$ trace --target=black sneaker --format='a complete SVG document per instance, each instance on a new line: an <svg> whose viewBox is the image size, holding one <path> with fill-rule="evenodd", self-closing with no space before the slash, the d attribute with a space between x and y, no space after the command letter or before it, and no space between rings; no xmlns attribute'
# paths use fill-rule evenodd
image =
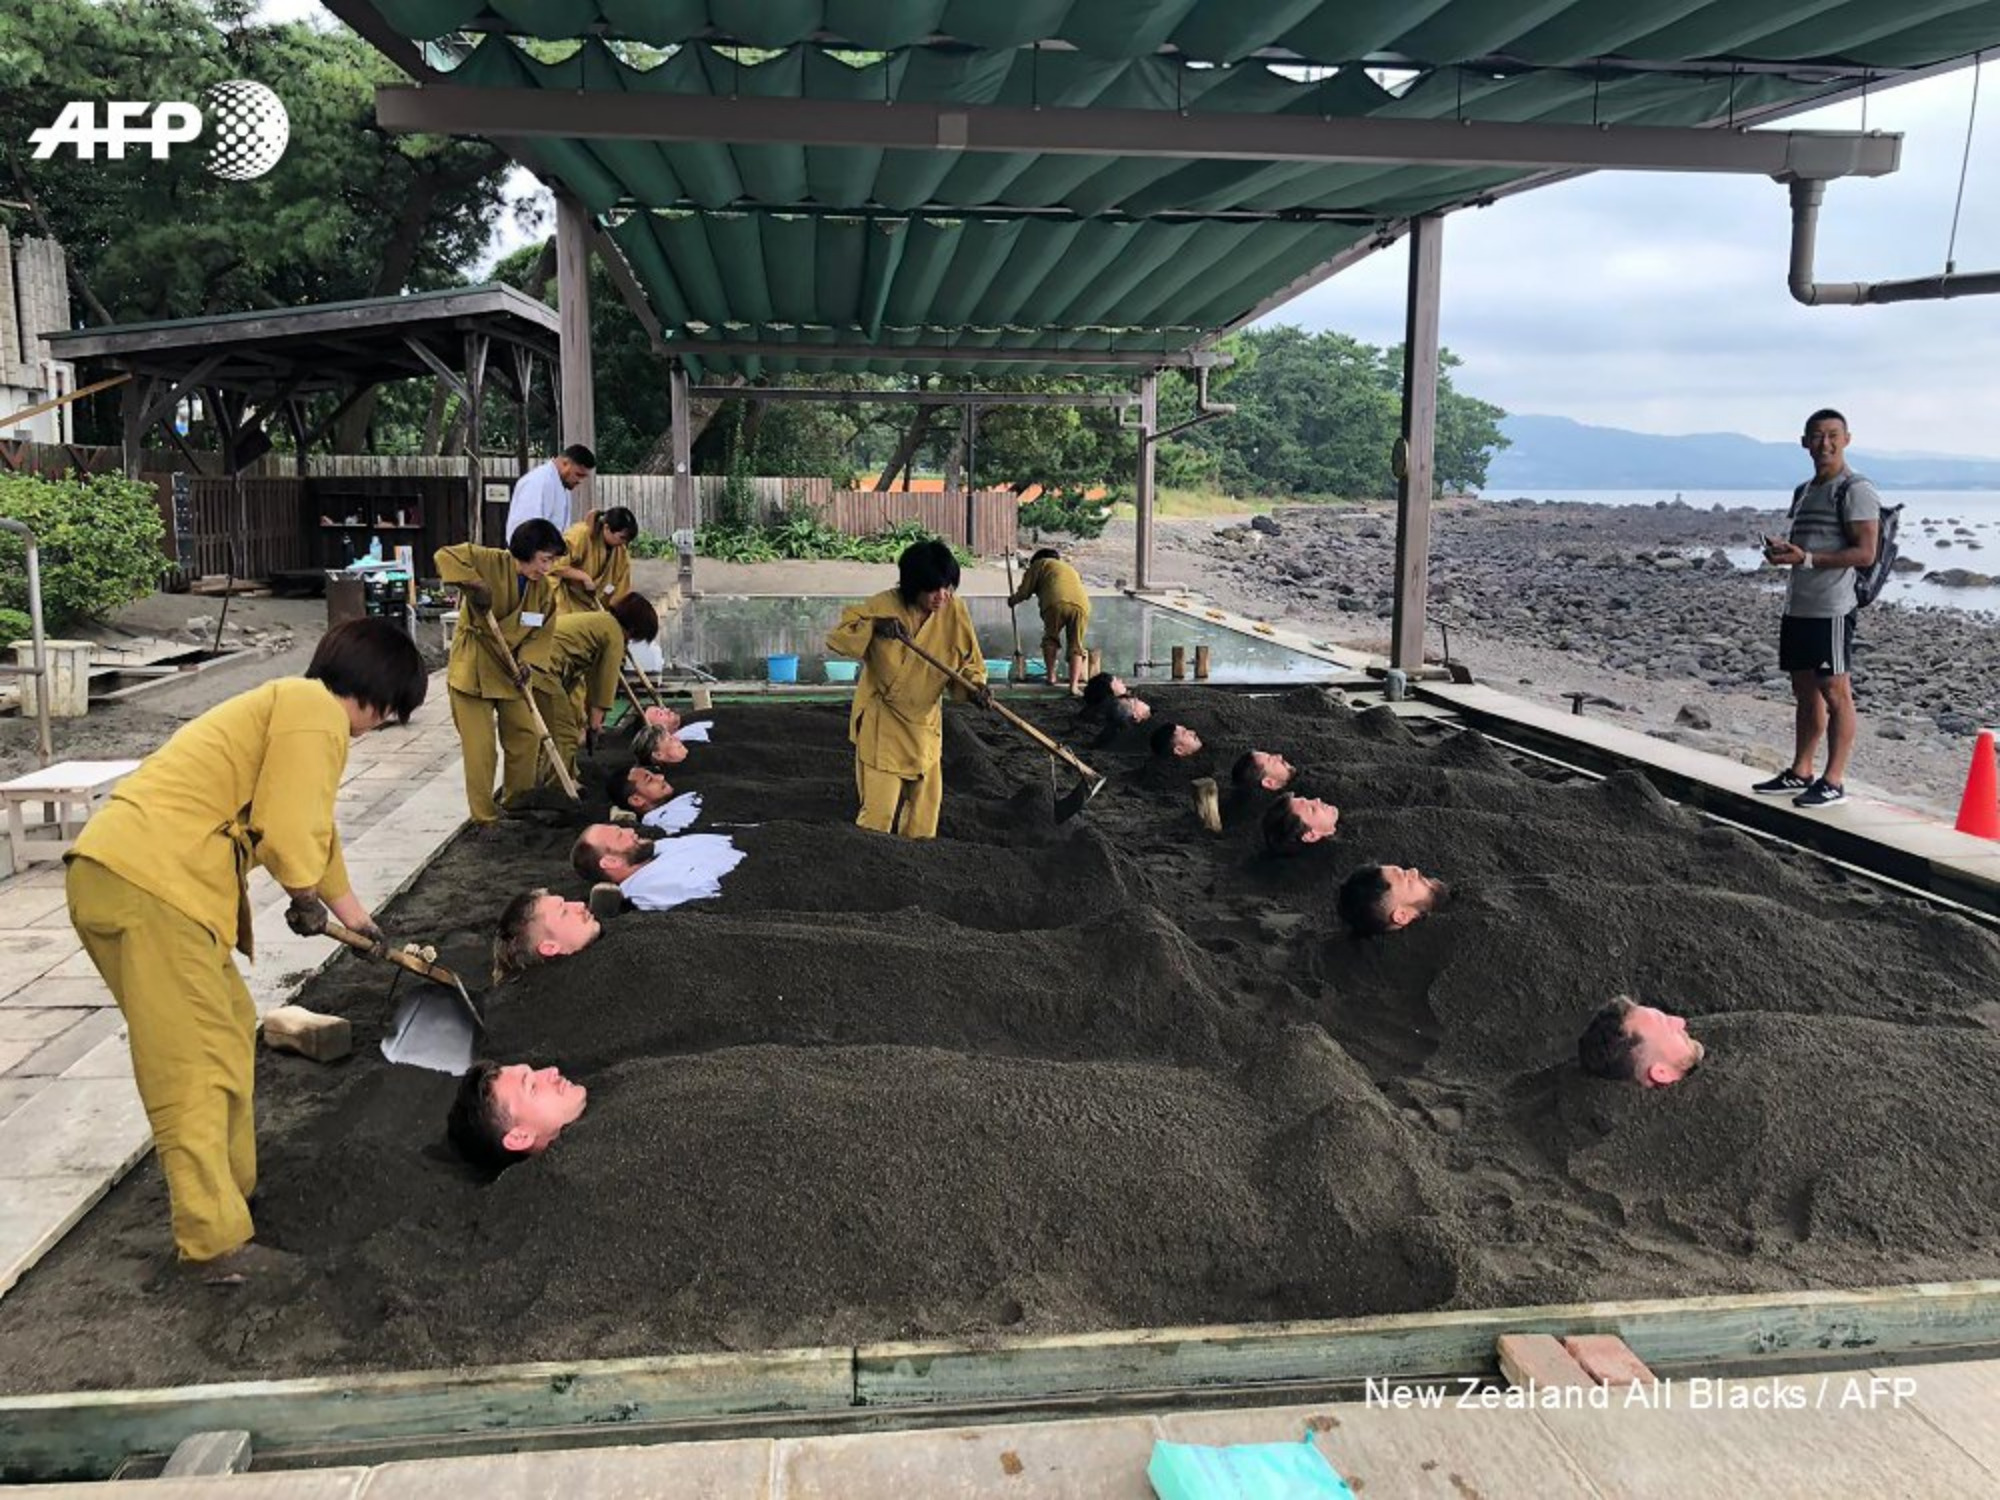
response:
<svg viewBox="0 0 2000 1500"><path fill-rule="evenodd" d="M1834 784L1821 777L1813 782L1803 793L1793 799L1793 806L1808 810L1822 808L1843 802L1846 798L1845 788Z"/></svg>
<svg viewBox="0 0 2000 1500"><path fill-rule="evenodd" d="M1811 789L1817 782L1801 777L1788 769L1773 778L1754 784L1751 789L1754 793L1764 795L1785 795L1796 796Z"/></svg>

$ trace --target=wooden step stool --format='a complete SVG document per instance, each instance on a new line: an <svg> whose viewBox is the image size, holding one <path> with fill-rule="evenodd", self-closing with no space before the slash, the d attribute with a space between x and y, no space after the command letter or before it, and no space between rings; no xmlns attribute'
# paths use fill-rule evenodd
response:
<svg viewBox="0 0 2000 1500"><path fill-rule="evenodd" d="M15 871L37 860L60 860L70 849L83 824L123 778L139 767L139 760L67 761L0 783L0 801L5 803L9 844ZM42 820L31 824L25 818L25 809L34 802L43 804ZM53 827L56 837L30 837Z"/></svg>

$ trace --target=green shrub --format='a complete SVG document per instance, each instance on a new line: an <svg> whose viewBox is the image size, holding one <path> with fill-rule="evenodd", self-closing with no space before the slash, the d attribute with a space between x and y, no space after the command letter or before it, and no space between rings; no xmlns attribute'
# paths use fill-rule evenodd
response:
<svg viewBox="0 0 2000 1500"><path fill-rule="evenodd" d="M26 475L0 475L0 514L19 520L33 528L38 546L45 625L52 631L103 618L154 589L168 566L160 545L164 527L152 486L109 474L52 480ZM0 530L0 608L25 612L28 607L24 538Z"/></svg>
<svg viewBox="0 0 2000 1500"><path fill-rule="evenodd" d="M912 542L934 539L934 534L914 520L901 522L873 536L855 537L836 529L809 508L796 508L767 525L733 525L719 521L702 526L697 533L698 554L725 563L764 563L787 560L808 561L834 560L892 564ZM656 540L642 536L632 544L635 557L672 555L664 542L655 550L647 545ZM974 556L963 548L952 548L962 566L974 563Z"/></svg>
<svg viewBox="0 0 2000 1500"><path fill-rule="evenodd" d="M32 639L32 619L27 613L9 608L0 608L0 648L5 648L11 641Z"/></svg>
<svg viewBox="0 0 2000 1500"><path fill-rule="evenodd" d="M1018 525L1036 533L1061 531L1085 539L1097 538L1103 531L1110 514L1110 506L1102 501L1088 499L1080 493L1059 492L1052 494L1046 493L1018 510Z"/></svg>

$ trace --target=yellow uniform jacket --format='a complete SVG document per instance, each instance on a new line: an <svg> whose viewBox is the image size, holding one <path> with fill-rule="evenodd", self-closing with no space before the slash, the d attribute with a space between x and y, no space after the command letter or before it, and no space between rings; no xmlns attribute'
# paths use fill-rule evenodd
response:
<svg viewBox="0 0 2000 1500"><path fill-rule="evenodd" d="M440 578L447 583L477 582L487 587L492 597L492 611L506 641L523 666L532 667L542 662L558 607L557 586L549 579L528 582L518 571L511 552L464 542L440 549L434 557ZM490 645L477 638L486 628L469 610L462 611L449 656L447 683L453 689L483 699L512 699L521 696ZM539 624L523 617L540 616Z"/></svg>
<svg viewBox="0 0 2000 1500"><path fill-rule="evenodd" d="M580 684L586 688L588 707L607 710L615 702L626 644L622 628L610 614L598 611L589 613L565 613L553 625L545 658L537 665L537 674L553 680L556 691L565 695Z"/></svg>
<svg viewBox="0 0 2000 1500"><path fill-rule="evenodd" d="M600 587L595 596L600 604L614 602L631 591L630 545L612 548L597 537L598 512L593 511L563 532L567 553L567 566L575 567L590 575ZM583 590L566 582L561 589L564 610L590 609ZM601 592L602 585L608 582L613 586L609 594Z"/></svg>
<svg viewBox="0 0 2000 1500"><path fill-rule="evenodd" d="M844 610L840 623L825 640L835 654L863 661L850 718L850 738L861 761L877 769L908 777L923 775L940 761L942 741L942 699L947 690L963 701L965 692L898 641L873 637L876 620L900 619L917 643L939 660L951 664L982 685L986 680L982 651L964 603L955 597L949 606L926 619L915 605L906 605L893 587Z"/></svg>
<svg viewBox="0 0 2000 1500"><path fill-rule="evenodd" d="M246 883L251 864L262 865L287 889L315 888L329 902L351 891L334 821L334 807L350 744L350 725L340 701L316 680L292 677L273 680L227 700L186 724L117 786L104 806L89 819L75 845L75 855L93 860L200 924L219 940L252 955Z"/></svg>
<svg viewBox="0 0 2000 1500"><path fill-rule="evenodd" d="M1088 613L1090 606L1089 595L1077 571L1061 559L1044 558L1033 562L1022 576L1016 592L1010 600L1010 605L1022 602L1031 596L1036 597L1046 623L1052 617L1060 619L1063 611L1073 609Z"/></svg>

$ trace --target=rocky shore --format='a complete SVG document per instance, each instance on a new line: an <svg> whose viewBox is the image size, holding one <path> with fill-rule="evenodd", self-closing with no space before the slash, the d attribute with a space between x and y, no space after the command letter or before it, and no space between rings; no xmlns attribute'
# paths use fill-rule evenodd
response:
<svg viewBox="0 0 2000 1500"><path fill-rule="evenodd" d="M1776 570L1740 567L1731 558L1783 524L1776 511L1536 503L1448 503L1433 516L1430 656L1440 660L1448 628L1452 653L1493 686L1565 705L1567 693L1586 692L1586 711L1624 717L1653 732L1766 767L1790 756L1790 688L1776 661L1782 580ZM1902 799L1955 810L1973 735L2000 715L2000 621L1970 611L1883 601L1862 612L1854 680L1865 721L1855 775ZM1283 507L1240 523L1183 523L1162 529L1162 574L1264 617L1306 624L1334 640L1386 650L1392 603L1394 515L1388 508ZM1129 539L1108 535L1092 548L1100 572L1129 561Z"/></svg>

